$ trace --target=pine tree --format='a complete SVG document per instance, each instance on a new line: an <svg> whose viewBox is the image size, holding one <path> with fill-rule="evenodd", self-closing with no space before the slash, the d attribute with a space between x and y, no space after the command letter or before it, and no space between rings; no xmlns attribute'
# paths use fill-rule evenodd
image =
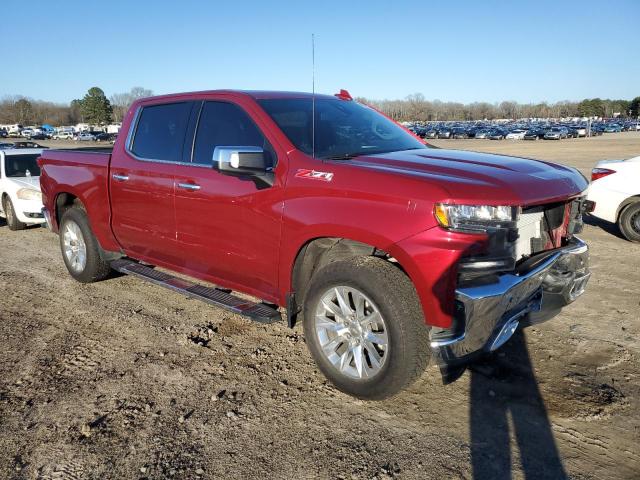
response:
<svg viewBox="0 0 640 480"><path fill-rule="evenodd" d="M81 101L81 110L84 120L89 123L100 125L109 123L112 118L112 107L109 101L106 97L102 89L95 87L91 87Z"/></svg>

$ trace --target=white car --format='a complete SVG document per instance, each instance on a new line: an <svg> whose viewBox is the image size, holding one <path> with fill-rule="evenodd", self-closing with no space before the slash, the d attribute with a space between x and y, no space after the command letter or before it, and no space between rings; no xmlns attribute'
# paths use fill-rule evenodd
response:
<svg viewBox="0 0 640 480"><path fill-rule="evenodd" d="M604 220L617 224L625 238L634 242L640 242L640 156L625 160L600 161L592 171L592 181L588 191L588 200L595 202L595 208L592 215Z"/></svg>
<svg viewBox="0 0 640 480"><path fill-rule="evenodd" d="M4 217L11 230L19 230L25 228L29 224L41 224L45 222L42 212L43 207L39 179L40 171L37 161L43 149L1 149L0 154L0 217Z"/></svg>
<svg viewBox="0 0 640 480"><path fill-rule="evenodd" d="M73 139L74 137L73 133L71 132L65 131L62 131L55 133L52 138L57 140L60 139Z"/></svg>
<svg viewBox="0 0 640 480"><path fill-rule="evenodd" d="M523 140L527 130L523 130L519 129L511 132L506 135L505 139L518 140Z"/></svg>

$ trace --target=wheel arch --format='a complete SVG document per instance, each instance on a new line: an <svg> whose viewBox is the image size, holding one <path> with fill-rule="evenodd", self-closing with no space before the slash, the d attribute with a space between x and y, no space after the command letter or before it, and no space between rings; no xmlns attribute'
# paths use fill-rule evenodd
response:
<svg viewBox="0 0 640 480"><path fill-rule="evenodd" d="M620 222L620 217L625 208L632 204L640 202L640 194L636 195L634 195L629 197L619 204L616 215L616 223Z"/></svg>
<svg viewBox="0 0 640 480"><path fill-rule="evenodd" d="M304 303L310 282L314 274L325 266L333 262L360 256L373 256L385 259L402 271L409 279L413 283L411 279L399 263L384 250L368 243L344 237L325 236L309 239L297 250L290 272L290 290L287 294L287 305L289 326L294 327L297 314L301 311L301 307Z"/></svg>

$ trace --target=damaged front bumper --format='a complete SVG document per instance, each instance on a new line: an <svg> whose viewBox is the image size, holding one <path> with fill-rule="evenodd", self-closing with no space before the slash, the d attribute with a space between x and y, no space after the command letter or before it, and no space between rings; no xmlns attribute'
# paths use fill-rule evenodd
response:
<svg viewBox="0 0 640 480"><path fill-rule="evenodd" d="M447 381L447 371L452 367L463 365L478 353L493 351L505 343L515 332L519 325L528 325L550 319L558 313L562 307L572 302L583 293L590 274L588 267L588 245L574 236L567 246L540 254L522 264L513 272L478 278L456 289L456 317L452 329L431 329L431 348L443 374L443 379Z"/></svg>

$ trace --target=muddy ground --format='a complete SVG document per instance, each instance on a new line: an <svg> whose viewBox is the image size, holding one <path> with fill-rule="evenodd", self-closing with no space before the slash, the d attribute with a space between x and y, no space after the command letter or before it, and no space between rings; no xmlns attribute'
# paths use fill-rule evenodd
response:
<svg viewBox="0 0 640 480"><path fill-rule="evenodd" d="M291 331L283 324L264 326L129 277L115 277L97 284L82 285L70 279L61 260L57 237L41 227L13 233L2 223L0 227L0 479L323 478L491 479L514 478L636 479L640 477L640 247L623 240L615 228L592 219L582 235L590 243L593 275L586 294L552 321L518 334L501 351L467 371L458 382L444 387L433 364L412 388L384 402L363 402L344 395L328 385L310 358L300 328ZM640 155L640 133L621 133L596 138L547 142L435 141L441 146L514 154L558 161L588 171L597 160Z"/></svg>

